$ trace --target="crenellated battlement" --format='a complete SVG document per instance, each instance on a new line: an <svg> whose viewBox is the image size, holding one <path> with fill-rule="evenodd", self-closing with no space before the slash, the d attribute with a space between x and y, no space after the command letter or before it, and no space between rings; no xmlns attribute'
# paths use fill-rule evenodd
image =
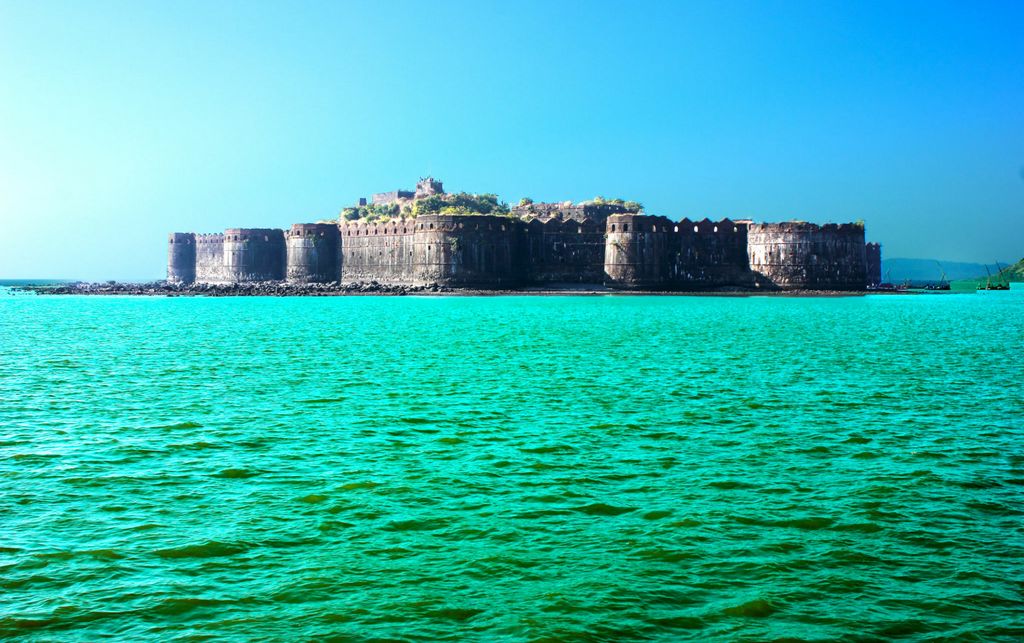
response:
<svg viewBox="0 0 1024 643"><path fill-rule="evenodd" d="M190 284L196 281L196 264L197 242L195 233L171 233L169 237L167 277L168 282L179 284Z"/></svg>
<svg viewBox="0 0 1024 643"><path fill-rule="evenodd" d="M748 228L748 252L751 269L767 282L781 289L857 290L867 286L867 261L863 226L855 223L819 225L805 222L782 222L778 223L751 223Z"/></svg>
<svg viewBox="0 0 1024 643"><path fill-rule="evenodd" d="M337 224L310 223L306 224L294 224L285 232L286 242L286 260L285 277L290 283L330 283L338 281L340 269L339 256L340 232Z"/></svg>
<svg viewBox="0 0 1024 643"><path fill-rule="evenodd" d="M287 231L271 228L232 228L213 234L173 233L168 237L168 281L179 282L225 283L286 280L299 283L368 282L397 285L445 285L454 287L513 288L526 285L601 284L623 289L694 290L774 288L860 290L880 279L881 247L864 242L864 226L859 223L812 223L801 221L757 223L746 219L672 218L644 213L636 202L596 200L591 202L527 203L511 209L512 216L493 214L422 214L418 217L293 224ZM403 199L444 193L441 182L429 177L418 182L416 193L402 194Z"/></svg>
<svg viewBox="0 0 1024 643"><path fill-rule="evenodd" d="M280 229L262 228L229 228L224 231L223 249L225 278L230 282L269 281L281 281L285 279L286 247L284 231Z"/></svg>

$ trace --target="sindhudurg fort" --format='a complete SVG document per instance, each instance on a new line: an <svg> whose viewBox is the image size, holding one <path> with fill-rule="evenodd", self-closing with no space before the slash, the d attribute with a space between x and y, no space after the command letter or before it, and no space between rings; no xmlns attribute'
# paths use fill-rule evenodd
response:
<svg viewBox="0 0 1024 643"><path fill-rule="evenodd" d="M167 282L178 285L277 282L296 284L358 283L505 290L534 286L555 288L588 285L635 291L795 290L862 291L881 281L881 245L866 242L863 222L819 225L802 221L766 223L746 219L694 220L648 215L638 202L599 198L583 202L533 203L529 198L510 208L491 194L445 194L442 183L429 176L420 180L415 189L380 193L342 210L337 220L293 224L288 230L263 228L227 228L222 234L172 233L169 237Z"/></svg>

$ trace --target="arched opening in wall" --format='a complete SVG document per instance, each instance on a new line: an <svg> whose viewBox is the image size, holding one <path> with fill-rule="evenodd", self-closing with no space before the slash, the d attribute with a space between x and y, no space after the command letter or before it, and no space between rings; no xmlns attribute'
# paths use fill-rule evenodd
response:
<svg viewBox="0 0 1024 643"><path fill-rule="evenodd" d="M719 227L715 226L714 225L713 232L717 233L718 232L718 228Z"/></svg>
<svg viewBox="0 0 1024 643"><path fill-rule="evenodd" d="M622 232L629 232L629 224L623 224Z"/></svg>
<svg viewBox="0 0 1024 643"><path fill-rule="evenodd" d="M678 225L675 225L673 231L675 232L679 232L679 228Z"/></svg>
<svg viewBox="0 0 1024 643"><path fill-rule="evenodd" d="M738 226L734 226L734 232L738 232Z"/></svg>
<svg viewBox="0 0 1024 643"><path fill-rule="evenodd" d="M611 227L611 232L615 232L616 230L616 224L612 224Z"/></svg>
<svg viewBox="0 0 1024 643"><path fill-rule="evenodd" d="M695 225L693 229L693 230L696 234L698 231L698 226Z"/></svg>
<svg viewBox="0 0 1024 643"><path fill-rule="evenodd" d="M434 224L432 223L430 224L429 225L429 229L434 229Z"/></svg>
<svg viewBox="0 0 1024 643"><path fill-rule="evenodd" d="M269 242L269 237L268 235L264 235L264 242Z"/></svg>

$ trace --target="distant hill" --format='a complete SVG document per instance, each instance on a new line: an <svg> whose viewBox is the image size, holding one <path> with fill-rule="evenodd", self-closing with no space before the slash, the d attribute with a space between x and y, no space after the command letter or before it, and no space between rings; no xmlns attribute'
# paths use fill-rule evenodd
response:
<svg viewBox="0 0 1024 643"><path fill-rule="evenodd" d="M1011 282L1024 282L1024 257L1022 259L1011 265L1004 268L1001 274L1007 280Z"/></svg>
<svg viewBox="0 0 1024 643"><path fill-rule="evenodd" d="M887 279L894 283L900 283L905 281L918 282L938 282L941 278L943 269L949 281L975 278L986 275L986 268L984 264L946 261L931 259L892 258L882 260L882 275L883 281ZM996 272L994 263L988 267L992 272Z"/></svg>
<svg viewBox="0 0 1024 643"><path fill-rule="evenodd" d="M1003 272L997 273L994 267L990 267L993 282L997 282L1003 280L1011 282L1024 282L1024 258L1013 264L1008 265L1003 264ZM976 275L972 277L951 281L951 290L973 290L980 284L984 283L988 277L983 268L981 275Z"/></svg>

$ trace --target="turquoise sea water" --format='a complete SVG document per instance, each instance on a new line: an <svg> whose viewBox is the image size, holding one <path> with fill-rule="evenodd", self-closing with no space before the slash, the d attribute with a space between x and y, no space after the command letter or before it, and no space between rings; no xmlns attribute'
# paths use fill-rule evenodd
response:
<svg viewBox="0 0 1024 643"><path fill-rule="evenodd" d="M1020 640L1024 635L1024 292L833 298L587 297L102 298L0 297L0 633L38 640L401 640Z"/></svg>

